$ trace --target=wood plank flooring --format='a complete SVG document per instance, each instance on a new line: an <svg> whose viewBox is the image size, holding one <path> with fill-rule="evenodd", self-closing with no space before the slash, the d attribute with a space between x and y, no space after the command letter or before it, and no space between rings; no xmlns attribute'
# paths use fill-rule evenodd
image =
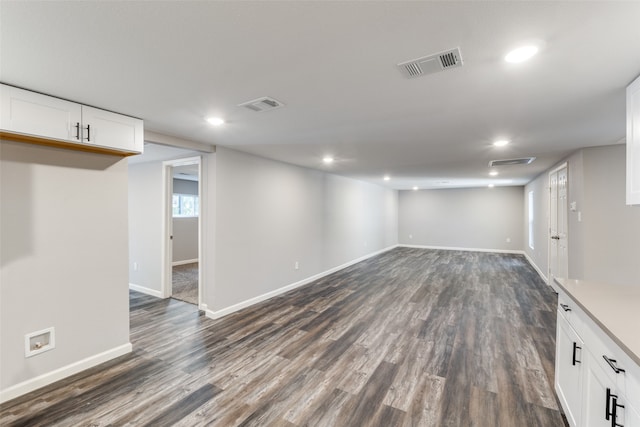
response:
<svg viewBox="0 0 640 427"><path fill-rule="evenodd" d="M192 305L171 299L163 300L131 292L131 339L135 352L0 406L0 425L23 426L371 426L565 426L553 389L556 297L521 255L397 248L278 297L215 321L205 317Z"/></svg>

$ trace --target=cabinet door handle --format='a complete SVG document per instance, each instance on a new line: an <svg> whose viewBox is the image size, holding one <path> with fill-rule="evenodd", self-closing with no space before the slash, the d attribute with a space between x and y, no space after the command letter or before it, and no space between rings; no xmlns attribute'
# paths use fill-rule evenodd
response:
<svg viewBox="0 0 640 427"><path fill-rule="evenodd" d="M606 409L605 420L611 420L611 427L624 427L624 426L616 422L617 418L617 408L623 408L624 410L624 406L617 403L618 396L611 393L610 388L606 388Z"/></svg>
<svg viewBox="0 0 640 427"><path fill-rule="evenodd" d="M76 130L76 139L79 140L80 140L80 124L78 121L75 126Z"/></svg>
<svg viewBox="0 0 640 427"><path fill-rule="evenodd" d="M90 126L88 123L86 130L87 128L87 139L86 139L89 143L90 141Z"/></svg>
<svg viewBox="0 0 640 427"><path fill-rule="evenodd" d="M576 354L578 349L582 349L579 345L578 347L576 342L573 342L573 350L572 361L572 365L575 366L577 362L578 363L580 363L582 362L576 359Z"/></svg>
<svg viewBox="0 0 640 427"><path fill-rule="evenodd" d="M624 369L620 368L617 366L617 362L615 359L611 359L609 358L605 355L603 355L604 360L605 360L614 371L617 375L618 374L622 372L626 372Z"/></svg>
<svg viewBox="0 0 640 427"><path fill-rule="evenodd" d="M564 304L560 304L560 305L565 312L571 311L570 307L568 305Z"/></svg>

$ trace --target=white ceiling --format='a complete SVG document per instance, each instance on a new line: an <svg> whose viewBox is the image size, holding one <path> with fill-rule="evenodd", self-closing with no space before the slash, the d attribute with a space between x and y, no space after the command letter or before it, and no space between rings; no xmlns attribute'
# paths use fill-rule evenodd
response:
<svg viewBox="0 0 640 427"><path fill-rule="evenodd" d="M640 71L640 2L238 2L0 2L0 81L143 118L147 129L192 140L224 146L401 189L487 185L522 185L578 147L618 143L625 135L625 87ZM414 79L404 78L395 64L459 46L465 66ZM504 62L503 55L522 40L537 38L547 43L543 51L528 63L516 65ZM271 96L287 104L284 108L258 114L236 105L263 96ZM500 169L500 177L488 177L488 162L493 159L536 156L534 164ZM203 120L214 114L226 118L227 124L216 129ZM502 150L491 146L491 141L501 136L513 142ZM321 158L328 153L337 159L332 166L322 165ZM391 181L382 182L383 174L390 174Z"/></svg>

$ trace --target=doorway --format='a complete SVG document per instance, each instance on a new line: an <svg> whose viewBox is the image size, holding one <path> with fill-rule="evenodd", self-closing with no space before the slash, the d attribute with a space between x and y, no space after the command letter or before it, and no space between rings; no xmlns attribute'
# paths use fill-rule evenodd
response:
<svg viewBox="0 0 640 427"><path fill-rule="evenodd" d="M163 264L162 286L164 298L169 297L199 306L200 308L202 299L201 248L201 210L202 200L201 157L192 157L183 159L173 160L163 162L164 203Z"/></svg>
<svg viewBox="0 0 640 427"><path fill-rule="evenodd" d="M552 287L556 287L554 280L556 278L568 278L568 221L567 217L568 205L568 180L567 163L550 172L549 177L550 192L549 241L549 283Z"/></svg>

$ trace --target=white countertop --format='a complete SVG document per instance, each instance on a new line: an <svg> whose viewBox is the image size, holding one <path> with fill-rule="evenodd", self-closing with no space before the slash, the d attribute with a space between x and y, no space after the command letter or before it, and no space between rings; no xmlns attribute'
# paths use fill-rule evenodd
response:
<svg viewBox="0 0 640 427"><path fill-rule="evenodd" d="M640 365L640 286L621 286L570 279L554 279L560 288L583 309L621 349L627 353L630 358Z"/></svg>

